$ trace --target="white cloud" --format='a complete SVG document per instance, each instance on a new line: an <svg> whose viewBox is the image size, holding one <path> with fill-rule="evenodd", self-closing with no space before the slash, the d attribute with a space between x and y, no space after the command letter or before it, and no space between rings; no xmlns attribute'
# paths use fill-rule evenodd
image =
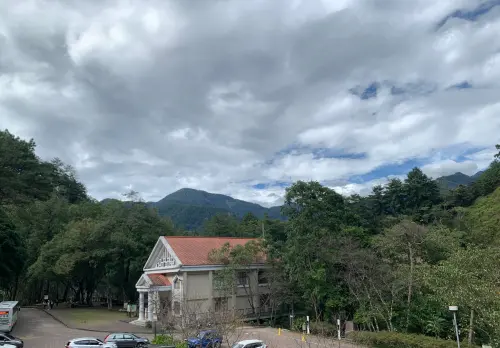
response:
<svg viewBox="0 0 500 348"><path fill-rule="evenodd" d="M321 180L340 192L365 192L384 179L349 185L349 178L414 159L425 161L424 171L433 176L484 169L492 158L494 144L500 142L500 82L500 61L495 39L500 27L500 8L495 8L474 22L450 17L440 29L436 24L459 8L472 8L478 3L464 0L371 1L367 0L335 1L312 0L238 1L150 0L146 4L120 0L89 1L71 4L64 1L31 0L23 2L8 0L0 2L0 126L24 137L34 137L43 158L58 156L75 166L92 194L98 198L117 196L131 185L147 199L158 199L184 185L271 205L281 202L284 189L274 186L256 191L251 185L300 180ZM364 154L360 159L318 157L316 148L325 148L331 152ZM379 83L376 98L362 100L348 91L356 90L359 94L374 81ZM449 91L448 87L467 81L475 88ZM493 149L469 154L463 163L460 156L475 148ZM287 153L282 150L290 147L299 149Z"/></svg>

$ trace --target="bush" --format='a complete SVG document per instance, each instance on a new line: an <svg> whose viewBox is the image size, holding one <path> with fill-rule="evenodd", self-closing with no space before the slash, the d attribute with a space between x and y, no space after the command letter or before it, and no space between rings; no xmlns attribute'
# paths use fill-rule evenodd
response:
<svg viewBox="0 0 500 348"><path fill-rule="evenodd" d="M382 331L380 332L351 332L347 337L356 343L364 345L368 347L377 348L456 348L457 344L455 341L439 339L427 336L415 334L410 334L395 332ZM474 348L479 346L470 346Z"/></svg>
<svg viewBox="0 0 500 348"><path fill-rule="evenodd" d="M151 321L147 321L145 327L149 329L153 328L152 327L152 322Z"/></svg>
<svg viewBox="0 0 500 348"><path fill-rule="evenodd" d="M169 335L158 335L150 342L155 345L160 345L175 346L175 348L187 348L187 342L173 339L173 336Z"/></svg>
<svg viewBox="0 0 500 348"><path fill-rule="evenodd" d="M158 335L150 342L153 344L154 344L161 345L159 344L168 345L175 345L176 343L173 337L169 335Z"/></svg>
<svg viewBox="0 0 500 348"><path fill-rule="evenodd" d="M337 335L337 326L331 323L327 322L310 322L310 328L311 334L316 334L328 336Z"/></svg>

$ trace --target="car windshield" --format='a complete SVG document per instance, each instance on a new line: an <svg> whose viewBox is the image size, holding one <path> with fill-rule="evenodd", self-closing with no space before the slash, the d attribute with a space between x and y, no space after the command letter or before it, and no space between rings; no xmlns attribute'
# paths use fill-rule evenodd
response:
<svg viewBox="0 0 500 348"><path fill-rule="evenodd" d="M204 337L205 333L204 332L200 332L197 336L198 339L202 339Z"/></svg>
<svg viewBox="0 0 500 348"><path fill-rule="evenodd" d="M5 333L4 332L4 336L11 340L16 340L17 338L9 334Z"/></svg>
<svg viewBox="0 0 500 348"><path fill-rule="evenodd" d="M244 347L243 344L240 344L238 343L234 345L233 344L232 348L243 348Z"/></svg>
<svg viewBox="0 0 500 348"><path fill-rule="evenodd" d="M105 343L101 340L96 338L95 340L101 343Z"/></svg>

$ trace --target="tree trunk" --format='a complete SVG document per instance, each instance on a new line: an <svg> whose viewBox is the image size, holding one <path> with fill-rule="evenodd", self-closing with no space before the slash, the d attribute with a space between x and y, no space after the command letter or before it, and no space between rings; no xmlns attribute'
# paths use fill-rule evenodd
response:
<svg viewBox="0 0 500 348"><path fill-rule="evenodd" d="M62 302L66 302L67 301L67 297L68 293L70 287L69 284L66 284L65 287L62 298Z"/></svg>
<svg viewBox="0 0 500 348"><path fill-rule="evenodd" d="M473 331L474 314L474 311L475 310L471 309L470 316L469 328L468 341L468 345L470 346L472 345L474 329Z"/></svg>
<svg viewBox="0 0 500 348"><path fill-rule="evenodd" d="M408 331L410 320L411 305L413 280L414 262L413 250L411 245L412 244L408 242L408 247L410 267L409 278L408 288L407 303L406 324L406 331Z"/></svg>

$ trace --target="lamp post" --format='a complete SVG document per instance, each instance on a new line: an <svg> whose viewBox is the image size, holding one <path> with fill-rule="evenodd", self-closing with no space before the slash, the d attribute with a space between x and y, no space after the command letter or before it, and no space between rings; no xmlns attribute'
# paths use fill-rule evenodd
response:
<svg viewBox="0 0 500 348"><path fill-rule="evenodd" d="M458 348L460 348L460 342L458 326L456 313L458 312L458 306L449 306L449 311L453 313L453 321L455 329L457 344Z"/></svg>

